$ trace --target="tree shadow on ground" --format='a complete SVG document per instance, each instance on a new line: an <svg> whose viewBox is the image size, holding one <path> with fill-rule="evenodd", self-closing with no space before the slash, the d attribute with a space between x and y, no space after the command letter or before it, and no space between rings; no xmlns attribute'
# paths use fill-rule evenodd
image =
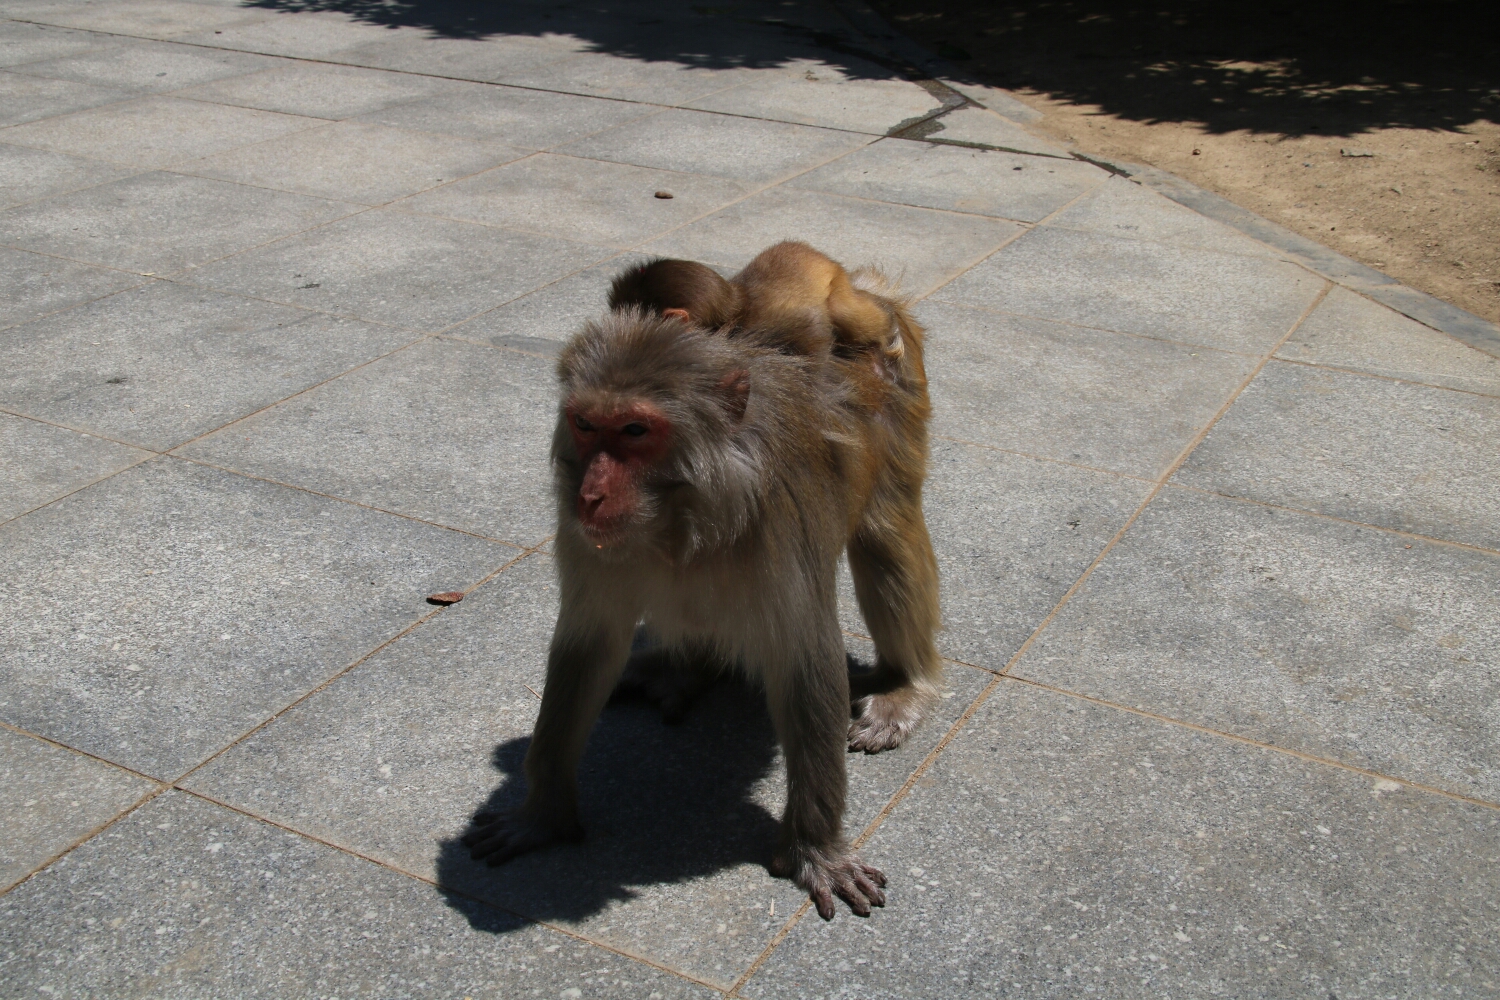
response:
<svg viewBox="0 0 1500 1000"><path fill-rule="evenodd" d="M639 887L684 882L744 864L768 864L778 821L763 800L780 794L780 779L771 780L777 759L776 742L762 694L735 680L725 680L705 694L678 726L665 725L658 709L634 700L607 707L594 731L580 769L580 799L586 830L584 843L547 848L493 869L473 860L457 838L440 843L437 870L439 885L538 920L581 920L636 895ZM526 790L521 766L530 740L522 737L496 746L491 762L504 777L478 812L508 811L519 806ZM475 928L494 932L515 929L511 921L448 897Z"/></svg>
<svg viewBox="0 0 1500 1000"><path fill-rule="evenodd" d="M1066 102L1099 106L1104 112L1142 122L1197 122L1213 133L1245 129L1261 133L1349 135L1384 127L1450 130L1479 120L1500 121L1500 33L1483 27L1487 5L1444 0L1424 3L1371 0L1312 3L1272 0L1252 3L1203 0L1065 0L979 3L972 0L873 0L888 20L955 64L970 81L1036 91Z"/></svg>
<svg viewBox="0 0 1500 1000"><path fill-rule="evenodd" d="M582 43L580 50L651 62L670 62L689 67L715 69L782 67L796 60L813 59L837 65L851 78L899 78L900 66L877 47L861 45L857 34L824 0L707 0L703 2L627 0L593 3L487 2L480 0L244 0L244 6L288 12L339 13L361 23L397 28L420 28L435 38L484 40L505 37L570 36Z"/></svg>

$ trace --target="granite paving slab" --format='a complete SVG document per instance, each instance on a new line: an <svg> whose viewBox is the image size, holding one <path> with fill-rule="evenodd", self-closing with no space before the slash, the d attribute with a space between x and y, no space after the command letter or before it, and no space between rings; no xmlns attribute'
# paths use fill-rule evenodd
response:
<svg viewBox="0 0 1500 1000"><path fill-rule="evenodd" d="M869 135L680 109L669 109L562 146L558 151L582 157L765 183L780 180L869 143Z"/></svg>
<svg viewBox="0 0 1500 1000"><path fill-rule="evenodd" d="M1086 694L1494 802L1500 795L1500 557L1234 500L1169 488L1158 497L1015 667L1013 673Z"/></svg>
<svg viewBox="0 0 1500 1000"><path fill-rule="evenodd" d="M557 403L551 360L454 340L430 339L330 382L188 446L183 455L524 546L539 545L552 530L555 515L550 497L549 450Z"/></svg>
<svg viewBox="0 0 1500 1000"><path fill-rule="evenodd" d="M943 628L938 637L939 651L958 660L1000 671L1146 496L1150 483L938 439L933 444L923 507L939 565Z"/></svg>
<svg viewBox="0 0 1500 1000"><path fill-rule="evenodd" d="M167 282L156 282L0 333L0 348L10 359L0 374L0 403L27 414L159 451L175 446L413 341L413 333Z"/></svg>
<svg viewBox="0 0 1500 1000"><path fill-rule="evenodd" d="M689 222L749 193L752 186L736 180L542 153L404 200L399 207L409 211L499 226L621 248L631 246ZM659 190L671 194L671 199L654 197Z"/></svg>
<svg viewBox="0 0 1500 1000"><path fill-rule="evenodd" d="M1173 480L1186 485L1500 550L1500 462L1495 461L1500 431L1500 398L1272 361L1189 458Z"/></svg>
<svg viewBox="0 0 1500 1000"><path fill-rule="evenodd" d="M549 32L545 37L530 37L523 35L493 34L478 38L454 37L433 37L430 32L388 31L382 36L329 54L331 60L352 65L423 74L437 73L447 78L480 82L491 82L508 74L518 73L526 68L551 62L579 51L587 42L564 33ZM506 5L506 15L512 16L517 5Z"/></svg>
<svg viewBox="0 0 1500 1000"><path fill-rule="evenodd" d="M918 126L919 137L958 143L973 143L1030 153L1060 157L1068 155L1062 147L1034 136L1012 121L984 107L969 106L957 109L934 120L930 126Z"/></svg>
<svg viewBox="0 0 1500 1000"><path fill-rule="evenodd" d="M781 920L801 904L802 892L764 871L783 802L784 778L761 694L732 682L712 691L679 726L665 726L656 710L632 701L606 709L581 767L581 797L589 835L583 844L539 852L495 869L472 862L457 840L475 809L514 806L523 787L518 774L535 716L544 675L547 645L556 614L556 587L549 558L532 556L385 650L189 779L189 786L201 793L528 916L569 926L580 934L721 985L729 985L768 942ZM950 697L904 748L879 756L850 755L849 831L867 824L992 674L956 666L949 671Z"/></svg>
<svg viewBox="0 0 1500 1000"><path fill-rule="evenodd" d="M212 998L375 995L392 998L490 996L705 998L716 994L696 984L404 876L179 792L169 792L143 807L0 901L0 947L9 958L7 980L22 989L51 996L134 996Z"/></svg>
<svg viewBox="0 0 1500 1000"><path fill-rule="evenodd" d="M9 231L8 241L15 247L146 274L164 274L206 262L359 211L353 204L162 172L149 172L19 206L0 213L0 225Z"/></svg>
<svg viewBox="0 0 1500 1000"><path fill-rule="evenodd" d="M883 139L791 181L793 187L861 197L880 201L1033 222L1038 221L1100 183L1108 176L1103 170L1082 162L942 145L904 139Z"/></svg>
<svg viewBox="0 0 1500 1000"><path fill-rule="evenodd" d="M40 24L25 23L18 20L2 20L0 24L0 66L10 67L72 55L117 43L111 36Z"/></svg>
<svg viewBox="0 0 1500 1000"><path fill-rule="evenodd" d="M133 173L133 169L70 155L0 143L0 209L101 184ZM71 294L64 290L60 290L63 295Z"/></svg>
<svg viewBox="0 0 1500 1000"><path fill-rule="evenodd" d="M16 126L3 132L8 142L56 152L70 153L144 169L164 167L324 124L321 120L168 97L148 97Z"/></svg>
<svg viewBox="0 0 1500 1000"><path fill-rule="evenodd" d="M1254 371L1254 357L1089 328L1049 322L928 300L919 305L916 316L928 327L926 361L934 407L933 432L964 440L1152 479L1163 476L1180 453Z"/></svg>
<svg viewBox="0 0 1500 1000"><path fill-rule="evenodd" d="M150 457L150 453L86 434L0 412L0 458L6 471L5 478L0 479L0 523L13 518Z"/></svg>
<svg viewBox="0 0 1500 1000"><path fill-rule="evenodd" d="M611 255L609 249L532 234L378 208L229 258L183 275L195 283L248 295L430 331L462 321Z"/></svg>
<svg viewBox="0 0 1500 1000"><path fill-rule="evenodd" d="M264 69L277 64L276 60L253 54L116 37L115 44L57 58L12 67L14 72L40 77L73 81L146 94L175 90L194 84Z"/></svg>
<svg viewBox="0 0 1500 1000"><path fill-rule="evenodd" d="M30 736L0 728L0 892L8 891L20 880L158 787L153 782Z"/></svg>
<svg viewBox="0 0 1500 1000"><path fill-rule="evenodd" d="M49 24L116 34L165 40L179 35L268 19L274 15L266 9L240 5L205 4L186 0L132 0L128 3L93 2L48 4L40 15Z"/></svg>
<svg viewBox="0 0 1500 1000"><path fill-rule="evenodd" d="M1014 223L985 217L941 212L781 187L769 189L639 247L642 251L663 256L691 258L737 270L767 246L785 239L801 239L850 267L873 265L882 267L908 294L921 294L981 259L1020 229Z"/></svg>
<svg viewBox="0 0 1500 1000"><path fill-rule="evenodd" d="M11 610L0 622L0 717L6 722L159 778L173 779L432 610L424 595L471 586L515 555L512 547L170 458L144 464L0 527L0 593Z"/></svg>
<svg viewBox="0 0 1500 1000"><path fill-rule="evenodd" d="M1113 175L1106 182L1047 222L1050 226L1205 249L1221 252L1273 258L1278 256L1275 250L1225 225L1189 209L1144 186Z"/></svg>
<svg viewBox="0 0 1500 1000"><path fill-rule="evenodd" d="M1371 373L1391 378L1500 397L1500 360L1342 287L1336 287L1276 354L1278 358Z"/></svg>
<svg viewBox="0 0 1500 1000"><path fill-rule="evenodd" d="M650 105L511 87L453 83L455 89L441 95L366 114L360 120L396 127L475 139L491 139L515 146L545 150L661 111Z"/></svg>
<svg viewBox="0 0 1500 1000"><path fill-rule="evenodd" d="M209 46L246 53L335 61L339 52L373 42L385 40L397 32L386 26L362 22L339 12L278 10L267 19L178 36L176 41L188 44ZM419 34L418 29L405 29L402 33Z"/></svg>
<svg viewBox="0 0 1500 1000"><path fill-rule="evenodd" d="M1271 349L1294 325L1324 287L1324 281L1294 264L1042 226L1026 234L936 293L939 300L1257 354Z"/></svg>
<svg viewBox="0 0 1500 1000"><path fill-rule="evenodd" d="M451 329L447 335L485 342L503 347L555 356L562 344L586 322L598 318L606 309L610 284L614 278L628 267L651 260L651 255L625 253L547 285Z"/></svg>
<svg viewBox="0 0 1500 1000"><path fill-rule="evenodd" d="M317 63L289 62L274 68L202 84L173 92L176 97L339 121L412 102L462 86L451 81L407 73L393 73L354 67Z"/></svg>
<svg viewBox="0 0 1500 1000"><path fill-rule="evenodd" d="M1243 997L1334 996L1346 1000L1484 995L1500 981L1500 961L1490 944L1500 927L1500 812L1127 714L1008 681L999 688L874 836L870 848L896 860L888 906L866 921L803 919L741 992L748 997L823 998L1236 996Z"/></svg>
<svg viewBox="0 0 1500 1000"><path fill-rule="evenodd" d="M32 77L13 72L0 72L0 126L5 127L124 100L136 96L130 92L69 81Z"/></svg>
<svg viewBox="0 0 1500 1000"><path fill-rule="evenodd" d="M829 65L810 62L783 70L763 71L738 85L688 103L689 107L737 115L883 135L939 110L943 102L914 83L896 79L855 79Z"/></svg>
<svg viewBox="0 0 1500 1000"><path fill-rule="evenodd" d="M752 77L755 72L737 67L724 69L682 64L674 61L621 59L607 53L584 51L554 59L507 66L491 78L494 82L539 89L663 105L679 105L707 97Z"/></svg>
<svg viewBox="0 0 1500 1000"><path fill-rule="evenodd" d="M57 311L151 281L136 274L98 267L25 251L0 248L0 294L5 298L6 308L0 323L0 329L16 326Z"/></svg>
<svg viewBox="0 0 1500 1000"><path fill-rule="evenodd" d="M181 172L376 206L528 155L528 151L493 142L436 135L359 122L340 122L290 134L181 164L177 169Z"/></svg>

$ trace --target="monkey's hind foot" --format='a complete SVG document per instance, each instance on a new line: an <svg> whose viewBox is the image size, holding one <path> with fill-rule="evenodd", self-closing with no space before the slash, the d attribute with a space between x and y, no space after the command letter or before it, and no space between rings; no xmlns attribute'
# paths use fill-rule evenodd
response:
<svg viewBox="0 0 1500 1000"><path fill-rule="evenodd" d="M583 829L576 823L550 823L517 812L505 814L479 813L474 816L472 829L462 837L462 843L469 849L472 860L483 860L491 867L495 867L519 855L554 843L579 841L583 836Z"/></svg>
<svg viewBox="0 0 1500 1000"><path fill-rule="evenodd" d="M843 900L856 916L869 917L872 907L883 907L886 901L883 889L887 880L881 871L865 864L853 853L844 848L823 848L801 847L777 853L769 869L776 877L789 877L808 893L822 919L831 920L835 914L834 895Z"/></svg>
<svg viewBox="0 0 1500 1000"><path fill-rule="evenodd" d="M887 692L870 694L857 699L853 704L853 717L848 734L848 747L850 751L872 754L897 747L909 737L938 697L936 693L913 684Z"/></svg>

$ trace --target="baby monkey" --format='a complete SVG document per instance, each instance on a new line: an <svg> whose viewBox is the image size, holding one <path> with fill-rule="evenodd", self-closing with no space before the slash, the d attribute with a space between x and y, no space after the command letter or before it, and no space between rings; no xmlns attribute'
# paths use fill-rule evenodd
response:
<svg viewBox="0 0 1500 1000"><path fill-rule="evenodd" d="M612 312L632 306L712 330L731 326L764 334L772 330L788 352L812 357L826 350L845 357L874 350L884 366L895 368L903 351L899 325L879 296L861 287L862 272L852 275L836 262L805 243L785 240L762 252L730 280L705 265L686 260L658 259L630 268L614 280L608 301Z"/></svg>

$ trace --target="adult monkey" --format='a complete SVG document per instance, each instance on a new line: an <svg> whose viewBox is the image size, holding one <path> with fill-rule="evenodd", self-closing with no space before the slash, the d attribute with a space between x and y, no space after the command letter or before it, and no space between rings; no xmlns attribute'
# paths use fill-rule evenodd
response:
<svg viewBox="0 0 1500 1000"><path fill-rule="evenodd" d="M551 646L543 701L527 759L528 797L515 814L479 817L463 842L492 865L553 841L578 839L576 772L590 729L625 667L635 626L643 620L667 646L709 649L762 682L788 771L788 801L771 869L807 890L823 919L832 919L836 895L862 916L884 903L885 876L853 854L843 836L846 746L874 751L899 744L937 694L939 663L931 640L937 625L936 567L920 509L929 406L921 360L921 332L898 301L879 299L909 344L897 379L887 381L863 364L784 349L793 331L769 326L724 336L671 317L626 307L587 327L566 346L558 363L564 397L552 449L559 518L556 548L562 606ZM847 546L860 604L880 654L874 681L850 726L850 690L836 598L837 561Z"/></svg>

